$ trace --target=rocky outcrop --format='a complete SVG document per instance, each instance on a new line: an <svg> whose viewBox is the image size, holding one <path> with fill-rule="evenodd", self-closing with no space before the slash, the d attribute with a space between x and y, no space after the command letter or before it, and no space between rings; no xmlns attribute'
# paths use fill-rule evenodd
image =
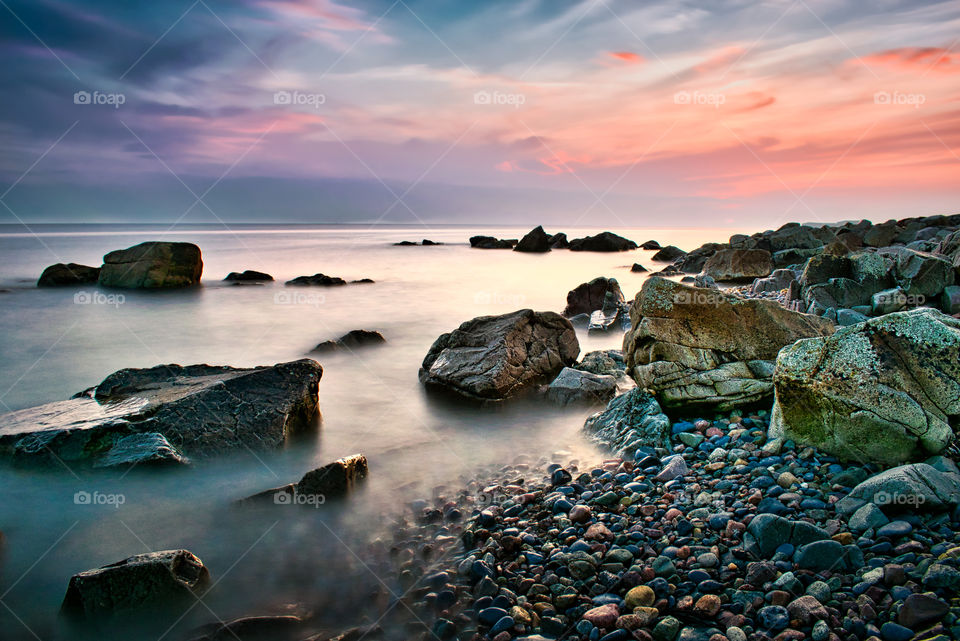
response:
<svg viewBox="0 0 960 641"><path fill-rule="evenodd" d="M640 245L640 248L646 250L658 250L662 248L658 241L652 239L647 241L646 241Z"/></svg>
<svg viewBox="0 0 960 641"><path fill-rule="evenodd" d="M770 430L772 436L792 439L845 459L895 464L939 453L950 443L960 419L960 321L928 308L889 314L858 325L842 328L834 336L800 341L780 351L773 379L776 395Z"/></svg>
<svg viewBox="0 0 960 641"><path fill-rule="evenodd" d="M609 293L615 304L624 303L625 299L617 280L613 278L598 277L588 282L579 285L568 293L566 299L567 303L563 315L569 318L578 314L590 314L595 311L603 308Z"/></svg>
<svg viewBox="0 0 960 641"><path fill-rule="evenodd" d="M519 242L515 239L499 239L489 236L474 236L469 239L471 247L483 249L511 249Z"/></svg>
<svg viewBox="0 0 960 641"><path fill-rule="evenodd" d="M203 365L163 365L147 369L124 369L111 374L98 385L72 399L0 415L0 454L21 459L80 461L102 466L147 462L183 462L186 456L207 456L235 448L256 449L274 448L283 444L289 436L311 429L318 414L317 390L323 369L314 360L306 359L266 367L244 368Z"/></svg>
<svg viewBox="0 0 960 641"><path fill-rule="evenodd" d="M574 405L589 405L604 404L617 393L618 385L617 377L612 375L596 374L569 367L565 367L546 389L545 394L547 399L561 406Z"/></svg>
<svg viewBox="0 0 960 641"><path fill-rule="evenodd" d="M758 402L771 396L773 391L772 379L774 359L781 348L799 339L832 334L833 324L823 319L790 311L773 301L755 299L743 300L716 290L693 288L658 277L653 277L645 282L630 309L632 327L624 339L624 356L629 371L640 387L653 391L663 409L695 412L707 409L725 410Z"/></svg>
<svg viewBox="0 0 960 641"><path fill-rule="evenodd" d="M430 387L446 389L467 397L483 400L503 400L552 379L565 367L573 364L580 351L574 328L568 320L553 312L537 312L525 309L503 315L479 317L464 323L457 329L438 338L430 348L419 371L420 382Z"/></svg>
<svg viewBox="0 0 960 641"><path fill-rule="evenodd" d="M100 270L98 282L101 286L119 288L177 288L195 285L200 282L203 266L200 248L194 244L178 242L145 242L126 249L113 251L104 256L104 263Z"/></svg>
<svg viewBox="0 0 960 641"><path fill-rule="evenodd" d="M659 249L651 258L651 260L661 262L672 262L686 255L686 252L677 247L672 245L667 246Z"/></svg>
<svg viewBox="0 0 960 641"><path fill-rule="evenodd" d="M574 239L569 241L569 250L574 251L609 252L617 252L633 250L638 248L637 244L633 241L608 231L604 231L594 236L590 236Z"/></svg>
<svg viewBox="0 0 960 641"><path fill-rule="evenodd" d="M635 451L641 447L668 448L670 436L670 420L662 411L655 398L648 392L639 388L634 389L613 399L602 412L595 414L587 419L584 426L585 431L594 439L612 450L618 455L632 460Z"/></svg>
<svg viewBox="0 0 960 641"><path fill-rule="evenodd" d="M37 282L37 287L56 287L98 283L100 268L72 263L65 264L59 263L45 268Z"/></svg>
<svg viewBox="0 0 960 641"><path fill-rule="evenodd" d="M513 249L515 251L533 253L543 253L551 251L551 237L543 230L542 226L538 226L526 234L517 244Z"/></svg>
<svg viewBox="0 0 960 641"><path fill-rule="evenodd" d="M773 270L772 256L769 251L757 249L725 249L716 252L704 264L703 273L718 281L738 282L751 281L757 278L762 278L770 275Z"/></svg>
<svg viewBox="0 0 960 641"><path fill-rule="evenodd" d="M133 556L121 561L100 568L79 573L71 578L61 608L64 614L77 618L103 619L118 615L132 614L145 609L153 611L184 604L193 604L210 582L210 574L200 559L188 551L183 549L154 552Z"/></svg>
<svg viewBox="0 0 960 641"><path fill-rule="evenodd" d="M350 351L358 348L385 343L387 341L380 332L371 330L353 330L335 340L329 340L318 344L312 351L314 353L327 353L345 350Z"/></svg>
<svg viewBox="0 0 960 641"><path fill-rule="evenodd" d="M269 274L262 272L251 270L246 270L242 272L231 272L224 279L225 281L234 282L257 282L274 281L273 277Z"/></svg>

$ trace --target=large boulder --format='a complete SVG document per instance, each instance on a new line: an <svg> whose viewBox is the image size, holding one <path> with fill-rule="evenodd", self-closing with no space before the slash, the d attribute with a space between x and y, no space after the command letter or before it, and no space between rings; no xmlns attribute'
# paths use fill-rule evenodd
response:
<svg viewBox="0 0 960 641"><path fill-rule="evenodd" d="M617 456L632 458L636 450L641 447L669 448L670 439L670 420L662 411L656 399L648 392L639 388L634 389L611 400L604 411L594 414L585 421L584 429L592 438L614 451Z"/></svg>
<svg viewBox="0 0 960 641"><path fill-rule="evenodd" d="M563 315L568 318L579 314L590 314L595 311L603 309L609 293L613 297L613 302L617 304L625 302L624 296L617 280L613 278L598 277L588 282L581 284L567 294L567 302Z"/></svg>
<svg viewBox="0 0 960 641"><path fill-rule="evenodd" d="M770 251L775 252L793 249L817 249L837 239L831 230L790 223L777 230L765 235L765 239L769 244Z"/></svg>
<svg viewBox="0 0 960 641"><path fill-rule="evenodd" d="M203 266L200 248L192 243L150 241L126 249L113 251L104 256L104 263L100 270L99 284L104 287L127 288L175 288L195 285L200 282Z"/></svg>
<svg viewBox="0 0 960 641"><path fill-rule="evenodd" d="M954 472L943 472L926 463L914 463L889 469L865 480L859 484L837 504L837 508L841 513L852 514L867 504L871 504L890 514L909 512L937 511L951 509L960 504L960 476Z"/></svg>
<svg viewBox="0 0 960 641"><path fill-rule="evenodd" d="M467 397L483 400L502 400L552 379L565 367L574 364L579 353L579 346L574 328L567 319L553 312L540 312L525 309L503 315L478 317L464 323L457 329L438 338L430 348L419 371L419 380L426 386L446 389Z"/></svg>
<svg viewBox="0 0 960 641"><path fill-rule="evenodd" d="M68 400L0 415L0 455L29 459L59 459L63 461L84 461L100 466L148 462L181 462L185 456L205 456L232 449L261 449L279 447L291 436L311 428L318 413L317 388L323 369L316 361L305 359L267 367L243 368L203 365L163 365L147 369L124 369L111 374L98 385Z"/></svg>
<svg viewBox="0 0 960 641"><path fill-rule="evenodd" d="M924 308L890 314L839 330L832 336L800 341L780 351L773 379L776 395L770 430L771 436L787 438L816 447L841 458L888 464L901 463L942 451L953 438L960 411L960 322L935 310Z"/></svg>
<svg viewBox="0 0 960 641"><path fill-rule="evenodd" d="M545 394L547 399L561 406L574 405L592 405L603 404L616 394L618 387L618 379L615 375L596 374L578 369L565 367L555 379L546 387Z"/></svg>
<svg viewBox="0 0 960 641"><path fill-rule="evenodd" d="M676 260L675 266L680 272L694 274L700 273L703 269L706 263L715 253L729 248L729 245L718 243L707 243L686 254Z"/></svg>
<svg viewBox="0 0 960 641"><path fill-rule="evenodd" d="M574 239L569 241L569 250L574 251L613 252L627 251L637 249L638 245L633 241L608 231L604 231L594 236L590 236Z"/></svg>
<svg viewBox="0 0 960 641"><path fill-rule="evenodd" d="M729 281L733 282L750 281L754 279L769 276L773 270L772 256L769 251L758 249L725 249L716 252L704 263L703 272L717 281Z"/></svg>
<svg viewBox="0 0 960 641"><path fill-rule="evenodd" d="M787 310L775 301L754 299L746 300L716 290L692 288L660 277L652 277L646 281L630 308L632 327L624 339L624 356L629 371L640 387L652 390L663 408L693 412L713 408L721 411L758 402L773 395L772 378L774 359L781 348L803 338L828 335L833 331L833 324L823 319Z"/></svg>
<svg viewBox="0 0 960 641"><path fill-rule="evenodd" d="M517 244L513 249L519 252L542 253L551 251L551 237L543 230L542 226L538 226L526 234Z"/></svg>
<svg viewBox="0 0 960 641"><path fill-rule="evenodd" d="M661 262L672 262L686 255L686 252L677 247L672 245L660 248L652 257L651 260Z"/></svg>
<svg viewBox="0 0 960 641"><path fill-rule="evenodd" d="M916 297L922 297L926 300L932 301L942 293L945 288L954 284L956 276L953 266L946 258L937 255L904 248L900 248L895 255L895 263L897 283L905 292L907 296Z"/></svg>
<svg viewBox="0 0 960 641"><path fill-rule="evenodd" d="M37 282L37 287L49 287L68 286L98 283L100 268L72 263L65 264L59 263L45 268Z"/></svg>
<svg viewBox="0 0 960 641"><path fill-rule="evenodd" d="M759 278L753 282L751 290L753 294L760 294L770 292L777 292L789 288L797 279L794 271L787 269L776 269L767 278Z"/></svg>
<svg viewBox="0 0 960 641"><path fill-rule="evenodd" d="M180 549L140 554L100 568L79 573L71 578L60 610L69 617L99 619L120 615L133 615L145 609L153 611L184 605L192 605L210 583L210 574L200 559L188 551Z"/></svg>

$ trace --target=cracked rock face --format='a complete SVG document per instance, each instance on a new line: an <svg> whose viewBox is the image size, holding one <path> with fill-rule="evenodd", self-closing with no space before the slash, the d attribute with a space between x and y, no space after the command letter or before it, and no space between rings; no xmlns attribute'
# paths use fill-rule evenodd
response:
<svg viewBox="0 0 960 641"><path fill-rule="evenodd" d="M323 367L309 358L267 367L243 368L203 365L163 365L147 369L124 369L111 374L95 387L71 399L0 415L0 455L40 459L56 457L64 461L84 461L100 466L163 462L185 463L185 456L203 456L237 448L263 449L281 446L288 437L311 428L318 413L317 390Z"/></svg>
<svg viewBox="0 0 960 641"><path fill-rule="evenodd" d="M438 338L430 348L419 371L419 379L423 384L453 391L463 396L483 400L502 400L553 379L564 367L574 364L579 353L579 346L574 329L568 320L553 312L537 312L526 309L503 315L479 317L464 323L457 329Z"/></svg>
<svg viewBox="0 0 960 641"><path fill-rule="evenodd" d="M653 391L662 408L692 411L711 409L722 411L758 402L772 395L773 364L780 349L800 339L831 334L834 325L825 319L787 310L774 301L754 299L743 300L716 290L689 287L658 277L647 279L631 307L632 328L624 338L624 355L628 370L640 387Z"/></svg>
<svg viewBox="0 0 960 641"><path fill-rule="evenodd" d="M840 330L832 337L803 340L781 351L773 378L777 398L772 413L771 434L808 444L845 459L892 464L918 460L940 452L949 444L960 422L960 321L929 308L889 314Z"/></svg>

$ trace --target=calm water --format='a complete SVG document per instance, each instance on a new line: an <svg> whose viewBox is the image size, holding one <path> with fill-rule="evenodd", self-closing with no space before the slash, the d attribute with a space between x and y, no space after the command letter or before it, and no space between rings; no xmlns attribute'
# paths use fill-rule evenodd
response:
<svg viewBox="0 0 960 641"><path fill-rule="evenodd" d="M429 496L437 485L454 485L483 466L508 462L520 453L539 458L561 450L586 461L601 455L579 432L588 410L561 410L531 401L500 408L460 407L425 397L417 379L417 368L434 338L473 317L524 308L562 311L567 291L596 276L616 276L628 298L639 289L643 277L628 270L633 261L655 268L647 251L607 254L556 251L543 255L471 249L466 241L474 233L519 238L526 229L412 228L206 228L39 226L35 237L22 228L0 226L0 289L0 368L0 412L67 398L118 369L169 363L203 363L254 366L302 358L317 343L357 328L381 330L389 344L353 354L324 356L320 398L324 421L317 437L278 452L227 456L178 470L97 473L63 467L41 470L0 465L0 530L7 536L0 567L0 639L74 638L55 618L70 575L149 550L187 548L203 559L217 583L206 599L179 623L157 621L150 637L179 639L186 628L215 620L287 611L293 604L323 612L330 624L353 624L379 582L376 568L364 566L369 540L382 534L410 500ZM32 286L44 267L57 261L99 265L105 252L153 239L195 242L204 252L204 286L181 292L115 292L93 288L41 290ZM344 503L315 510L270 506L253 510L230 507L233 500L298 478L311 468L355 451L368 456L372 474L362 490ZM730 236L730 230L614 230L639 242L652 238L687 249ZM285 279L318 272L350 279L373 278L377 283L333 288L283 288ZM267 271L278 281L265 286L224 286L220 281L228 271ZM123 505L75 505L77 491L122 495ZM582 352L619 346L621 336L591 337L579 334ZM449 244L439 247L393 247L392 242L426 238ZM600 230L566 230L571 238ZM97 638L131 638L121 630Z"/></svg>

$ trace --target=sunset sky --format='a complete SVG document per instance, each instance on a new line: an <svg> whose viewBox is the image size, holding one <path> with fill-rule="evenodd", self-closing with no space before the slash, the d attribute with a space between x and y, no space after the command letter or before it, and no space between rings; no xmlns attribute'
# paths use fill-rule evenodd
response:
<svg viewBox="0 0 960 641"><path fill-rule="evenodd" d="M960 211L960 2L802 0L643 2L619 0L402 1L191 0L153 3L1 0L2 98L0 102L0 223L70 221L450 222L617 226L768 228L792 220L880 219Z"/></svg>

